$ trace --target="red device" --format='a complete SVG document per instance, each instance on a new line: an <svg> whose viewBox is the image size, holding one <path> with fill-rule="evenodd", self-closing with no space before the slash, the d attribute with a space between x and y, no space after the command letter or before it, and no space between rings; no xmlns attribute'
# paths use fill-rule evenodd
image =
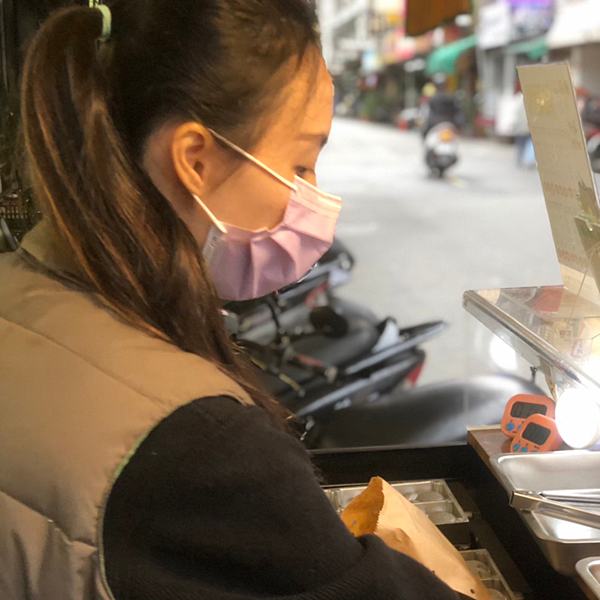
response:
<svg viewBox="0 0 600 600"><path fill-rule="evenodd" d="M534 414L526 419L517 435L511 443L511 453L540 453L558 450L561 446L563 441L558 432L556 422L551 418L538 414Z"/></svg>
<svg viewBox="0 0 600 600"><path fill-rule="evenodd" d="M510 399L506 407L501 424L501 430L508 438L513 438L517 435L525 420L532 415L539 414L554 419L555 415L555 403L551 398L535 395L519 394Z"/></svg>

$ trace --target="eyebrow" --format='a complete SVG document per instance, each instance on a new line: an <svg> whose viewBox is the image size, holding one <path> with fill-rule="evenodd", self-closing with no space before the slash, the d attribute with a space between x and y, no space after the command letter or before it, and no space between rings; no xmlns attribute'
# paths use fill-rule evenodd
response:
<svg viewBox="0 0 600 600"><path fill-rule="evenodd" d="M315 139L320 140L322 149L328 142L329 138L328 134L322 133L306 133L299 136L302 139L306 139L313 140Z"/></svg>

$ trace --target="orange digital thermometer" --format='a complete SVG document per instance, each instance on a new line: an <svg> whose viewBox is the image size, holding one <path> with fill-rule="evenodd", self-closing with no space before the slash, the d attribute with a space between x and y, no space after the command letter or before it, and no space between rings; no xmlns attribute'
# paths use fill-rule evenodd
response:
<svg viewBox="0 0 600 600"><path fill-rule="evenodd" d="M553 451L558 449L562 446L563 441L558 432L556 422L551 418L539 414L535 414L526 419L516 437L511 441L511 453L540 453Z"/></svg>
<svg viewBox="0 0 600 600"><path fill-rule="evenodd" d="M507 404L501 424L501 430L507 437L512 438L517 435L525 420L533 415L538 414L554 419L555 413L555 403L551 398L535 395L520 394L513 397Z"/></svg>

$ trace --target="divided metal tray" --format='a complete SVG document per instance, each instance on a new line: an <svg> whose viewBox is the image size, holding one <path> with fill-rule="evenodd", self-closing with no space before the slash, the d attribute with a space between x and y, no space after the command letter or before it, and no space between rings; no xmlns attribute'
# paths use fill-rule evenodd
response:
<svg viewBox="0 0 600 600"><path fill-rule="evenodd" d="M517 600L517 596L512 591L496 565L488 551L484 549L461 551L462 557L470 567L472 572L480 578L485 587L489 590L493 600Z"/></svg>
<svg viewBox="0 0 600 600"><path fill-rule="evenodd" d="M403 495L435 522L440 520L435 516L444 515L452 519L452 523L435 523L445 535L458 549L471 547L471 539L469 529L469 520L445 480L426 480L391 483L392 487ZM492 595L492 600L519 600L523 597L516 594L512 591L487 550L482 549L460 551L462 556ZM328 487L324 491L337 512L341 514L351 501L363 492L367 486ZM480 569L475 569L477 562Z"/></svg>
<svg viewBox="0 0 600 600"><path fill-rule="evenodd" d="M427 480L395 483L391 484L393 488L402 494L431 519L439 528L442 533L456 546L460 548L470 547L469 519L444 480ZM340 514L349 504L352 500L363 492L367 486L353 486L349 487L329 488L324 491L332 504Z"/></svg>

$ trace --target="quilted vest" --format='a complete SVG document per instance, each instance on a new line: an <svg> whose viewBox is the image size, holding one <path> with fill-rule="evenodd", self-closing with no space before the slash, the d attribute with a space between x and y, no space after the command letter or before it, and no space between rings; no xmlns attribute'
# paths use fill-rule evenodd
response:
<svg viewBox="0 0 600 600"><path fill-rule="evenodd" d="M69 261L52 241L43 223L27 235L19 252L0 255L0 596L1 600L113 600L103 569L102 523L104 508L116 478L151 429L178 408L198 398L227 395L246 405L253 403L243 389L207 361L127 325L90 294L82 293L31 265L34 259L52 271L69 270Z"/></svg>

